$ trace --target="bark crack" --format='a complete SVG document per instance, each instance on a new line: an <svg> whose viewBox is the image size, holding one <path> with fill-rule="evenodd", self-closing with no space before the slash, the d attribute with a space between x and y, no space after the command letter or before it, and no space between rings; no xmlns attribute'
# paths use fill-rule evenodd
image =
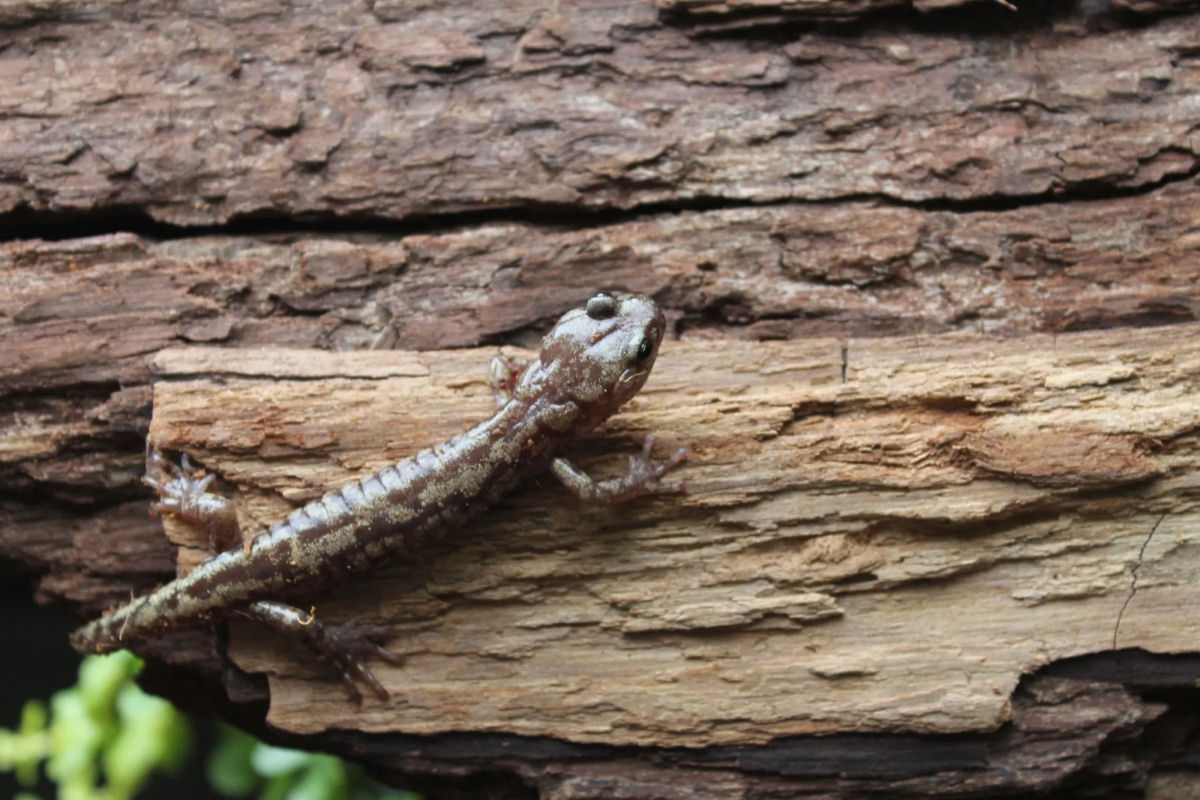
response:
<svg viewBox="0 0 1200 800"><path fill-rule="evenodd" d="M1137 592L1138 572L1143 562L1146 550L1155 533L1168 514L1164 511L1155 522L1142 544L1136 560L1131 569L1130 588L1119 612L1115 623L1112 638L1112 649L1117 649L1117 644L1120 624L1127 609Z"/></svg>
<svg viewBox="0 0 1200 800"><path fill-rule="evenodd" d="M0 216L0 230L18 231L18 235L0 236L0 243L37 238L51 241L128 232L156 240L180 240L210 236L309 234L317 236L345 236L370 233L399 238L414 235L437 235L472 227L503 224L525 225L542 229L583 229L600 228L668 214L788 206L826 206L863 203L928 212L970 213L1011 211L1051 204L1104 201L1149 195L1167 186L1200 177L1200 158L1196 158L1189 169L1133 186L1119 186L1099 180L1080 182L1028 194L992 194L969 198L935 197L912 199L885 193L852 193L813 198L789 196L765 201L726 197L719 193L631 205L625 208L576 206L571 204L529 203L499 208L449 211L392 218L369 215L340 216L315 214L259 213L236 215L226 221L199 225L182 225L158 220L143 208L127 206L101 208L83 212L33 211L26 206Z"/></svg>

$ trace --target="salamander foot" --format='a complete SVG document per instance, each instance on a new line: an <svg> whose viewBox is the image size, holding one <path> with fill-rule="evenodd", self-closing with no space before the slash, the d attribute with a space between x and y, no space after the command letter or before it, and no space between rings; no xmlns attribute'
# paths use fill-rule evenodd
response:
<svg viewBox="0 0 1200 800"><path fill-rule="evenodd" d="M359 684L369 687L374 694L384 701L389 697L388 691L363 661L368 656L374 656L390 664L398 665L404 662L403 656L392 652L380 644L391 632L391 627L386 625L362 625L353 621L334 626L325 626L317 620L313 611L306 612L293 606L271 601L259 601L240 611L242 615L297 636L319 658L334 665L342 679L348 695L356 703L363 702Z"/></svg>
<svg viewBox="0 0 1200 800"><path fill-rule="evenodd" d="M182 457L179 467L148 445L146 460L146 472L142 482L158 494L160 500L150 506L152 516L169 515L181 519L204 530L207 535L210 549L215 553L238 546L242 542L234 504L230 499L208 489L216 477L193 465L186 453Z"/></svg>
<svg viewBox="0 0 1200 800"><path fill-rule="evenodd" d="M687 459L687 451L681 447L667 459L655 460L651 454L656 438L652 435L648 435L639 454L629 456L628 474L620 477L597 481L580 471L563 458L554 459L550 470L571 492L584 501L597 503L618 502L646 494L676 493L687 491L682 483L665 483L660 480L664 474Z"/></svg>

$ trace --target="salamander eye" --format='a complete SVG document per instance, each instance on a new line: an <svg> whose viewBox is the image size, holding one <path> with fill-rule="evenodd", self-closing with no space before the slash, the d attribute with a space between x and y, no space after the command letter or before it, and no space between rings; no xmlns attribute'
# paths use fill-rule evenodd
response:
<svg viewBox="0 0 1200 800"><path fill-rule="evenodd" d="M652 354L654 345L652 340L649 338L643 338L638 347L636 354L636 360L640 362L646 360Z"/></svg>
<svg viewBox="0 0 1200 800"><path fill-rule="evenodd" d="M605 292L599 292L588 301L586 305L586 312L589 317L595 320L600 320L612 317L617 313L617 301L612 295Z"/></svg>

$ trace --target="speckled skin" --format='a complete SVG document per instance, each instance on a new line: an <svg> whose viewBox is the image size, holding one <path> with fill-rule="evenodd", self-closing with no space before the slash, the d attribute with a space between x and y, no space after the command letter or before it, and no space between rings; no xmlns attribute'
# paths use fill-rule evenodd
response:
<svg viewBox="0 0 1200 800"><path fill-rule="evenodd" d="M595 482L557 455L572 439L606 419L642 387L653 365L665 327L664 317L650 298L600 293L583 308L567 312L544 339L539 357L518 373L516 364L494 358L490 371L499 406L493 416L468 431L303 506L242 547L221 552L186 575L78 629L70 641L81 652L106 652L179 628L237 614L301 635L312 649L338 666L354 697L354 681L364 682L382 697L388 693L359 660L367 652L392 661L399 660L375 642L385 631L354 627L324 628L310 614L274 600L310 592L399 555L409 554L488 507L522 478L547 468L579 497L594 502L621 500L644 493L678 491L679 485L661 483L661 475L686 458L683 450L660 462L650 460L651 437L623 477ZM182 472L150 451L146 481L162 498L152 509L205 526L215 549L229 547L238 537L231 501L206 491L211 478L193 475L185 460Z"/></svg>

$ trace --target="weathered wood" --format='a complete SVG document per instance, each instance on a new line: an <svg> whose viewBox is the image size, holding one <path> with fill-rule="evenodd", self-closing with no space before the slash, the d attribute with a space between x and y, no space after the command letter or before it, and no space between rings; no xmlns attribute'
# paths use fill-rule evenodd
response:
<svg viewBox="0 0 1200 800"><path fill-rule="evenodd" d="M1184 394L1194 377L1188 339L1199 308L1195 115L1200 47L1194 0L1122 0L1074 5L926 0L806 1L623 0L613 3L191 3L0 0L0 555L37 578L39 596L93 612L171 577L175 558L137 480L151 411L150 362L163 347L198 343L225 347L224 370L258 346L360 350L375 342L405 350L533 344L555 316L601 285L653 293L668 311L676 340L638 407L581 448L611 468L644 429L693 445L695 495L611 513L560 508L554 487L532 487L426 562L321 602L322 613L367 606L403 620L417 688L392 719L368 708L364 734L317 670L233 640L238 659L279 673L271 683L224 668L222 630L192 632L155 644L147 680L163 691L256 727L274 695L273 719L299 720L304 693L314 693L312 730L330 718L355 730L266 736L353 754L404 782L424 774L430 796L539 793L546 797L1006 796L1068 785L1099 793L1183 791L1200 763L1191 735L1199 674L1189 633L1190 534L1172 527L1192 512L1194 445ZM225 384L283 393L302 406L318 384L348 404L321 427L224 401L226 427L197 447L238 475L246 512L257 520L382 457L402 454L487 409L479 356L445 352L290 361ZM475 713L462 702L478 685L438 665L487 664ZM669 659L620 688L621 655L640 663ZM1057 360L1062 342L1084 343L1080 365ZM381 386L424 401L399 411ZM994 360L969 333L996 333ZM171 372L158 388L178 393L187 381ZM769 374L766 357L804 368ZM272 375L317 368L300 382ZM749 717L728 710L751 697ZM960 677L935 686L939 668Z"/></svg>
<svg viewBox="0 0 1200 800"><path fill-rule="evenodd" d="M1048 16L1043 4L1023 3L1019 5L1005 0L774 0L657 0L658 7L668 15L677 15L692 22L704 31L740 29L797 21L829 20L846 21L884 11L910 7L925 12L970 5L970 12L979 17L977 24L1004 27L1005 23L1023 22ZM1152 15L1193 8L1197 5L1196 0L1113 0L1112 6L1142 14ZM1077 7L1082 16L1103 19L1110 9L1102 5Z"/></svg>
<svg viewBox="0 0 1200 800"><path fill-rule="evenodd" d="M937 284L850 283L844 296L859 303L832 320L809 321L798 308L783 318L730 328L729 322L762 320L770 304L781 302L779 289L789 280L815 298L829 294L818 282L825 276L787 276L780 267L753 275L720 267L736 263L735 254L761 249L755 264L782 263L787 239L839 228L815 214L769 209L765 220L710 211L646 224L624 223L583 234L567 233L532 239L524 226L492 228L487 234L410 237L399 243L269 244L246 239L155 244L127 236L79 242L8 245L6 275L5 372L13 414L5 441L12 486L59 493L67 502L32 506L7 499L6 553L47 575L40 590L44 597L68 597L96 608L119 601L161 579L168 568L156 523L145 516L142 499L94 513L94 501L134 495L140 468L139 430L143 430L149 403L144 359L159 347L180 339L209 340L235 345L283 339L306 343L361 344L387 329L396 341L415 341L425 346L506 336L534 338L540 325L526 324L531 317L548 318L572 302L561 297L572 271L596 264L596 282L641 288L681 298L672 312L685 339L709 337L719 329L736 336L768 335L782 324L784 332L824 325L850 332L863 321L858 309L908 290L908 299L894 301L911 315L890 323L899 327L972 328L985 324L971 318L929 320L918 298ZM1072 220L1069 238L1044 232L1054 217L1043 212L980 212L972 215L936 214L935 218L983 238L980 250L995 249L1000 271L947 271L938 280L967 296L982 276L994 280L978 293L1024 292L1022 303L995 303L996 328L1012 332L1030 324L1052 328L1187 318L1195 307L1195 281L1190 273L1174 269L1190 225L1189 185L1165 188L1147 198L1161 222L1146 231L1167 232L1173 241L1132 252L1127 236L1100 237L1105 225L1110 231L1122 220L1122 208L1137 208L1142 198L1090 204ZM1075 439L1076 451L1058 466L1038 457L1038 451L1008 451L970 427L956 452L979 470L1053 485L1060 470L1078 469L1088 450ZM533 254L511 272L509 284L490 278L491 294L436 294L437 280L461 281L492 259L504 263L505 247L517 251L522 241ZM708 343L675 347L700 347L702 361L694 364L700 376L745 368L782 345L745 343L747 351L713 360L722 348ZM1072 265L1017 278L1012 254L1022 241L1035 241L1040 253L1052 248L1056 259L1073 258ZM428 363L460 363L461 388L473 389L480 414L487 408L479 353L468 357L435 353L421 356ZM328 439L342 424L375 407L375 394L357 406L342 407L323 430L312 430L288 445L301 450ZM1108 564L1111 582L1095 590L1112 605L1138 535L1131 534ZM539 775L539 786L599 785L580 777L587 771L573 760ZM730 304L690 311L690 303L730 296L704 281L730 281L743 288L742 309ZM1141 463L1132 444L1128 451L1099 450L1106 458L1078 476L1103 486L1111 458ZM345 357L385 365L384 372L418 372L409 355L362 353ZM839 380L842 339L812 344L821 348L820 362L826 381ZM410 742L419 754L407 762L412 771L455 772L450 759L438 759ZM964 403L930 403L928 420L947 414L952 431L970 416ZM181 651L174 641L156 653L186 662L202 661L213 646L200 644ZM248 447L264 432L236 415L227 422L227 436L249 436ZM1055 337L1010 340L1005 347L1055 353ZM1090 284L1100 261L1107 260L1105 290L1081 297L1073 293ZM847 229L879 238L895 215L883 213L871 218L878 224ZM991 725L1004 718L1002 699L974 710ZM409 416L427 405L416 402L386 422L402 431ZM440 408L459 422L469 415L457 396ZM424 434L449 432L454 425L418 417ZM767 745L761 759L801 759L795 752ZM639 251L658 254L656 273L632 274L651 260L635 258ZM685 786L692 771L673 769L646 784L652 788L669 775ZM396 456L429 439L393 440ZM1005 684L992 673L989 680L1011 687L1023 665L1012 662ZM754 609L752 602L742 611L743 617L761 612L769 619L780 607ZM343 750L377 747L356 741L329 741ZM638 782L633 774L622 772L602 786ZM1143 340L1163 345L1158 329L1137 333ZM799 233L777 233L794 219L807 224ZM859 742L845 746L869 759L875 751ZM518 737L501 746L529 751L528 740ZM391 296L395 312L382 311L375 298ZM848 353L852 367L863 344L851 340ZM439 333L437 316L461 326ZM436 625L439 605L430 602L424 611ZM1077 775L1087 762L1082 757L1067 762ZM959 558L975 560L974 544L968 543ZM671 371L665 359L651 389ZM371 443L379 431L353 433ZM928 362L936 366L943 351L934 348ZM1034 232L1017 232L1021 215ZM55 388L78 387L60 397L50 394ZM629 637L663 635L652 630L642 634L630 629ZM642 597L641 607L656 615L651 603ZM261 371L268 377L281 368L275 365ZM884 259L861 261L864 270ZM758 406L742 413L754 421ZM478 306L470 308L465 298L478 297ZM829 249L831 266L841 248ZM923 281L921 269L905 273ZM358 312L344 312L349 298ZM439 564L443 557L431 553L430 563ZM691 283L687 275L699 275L701 283ZM695 411L685 402L679 414ZM651 746L645 758L659 759ZM646 765L628 767L640 775ZM1113 373L1122 386L1129 378ZM333 482L350 473L327 476ZM624 245L613 256L614 241ZM308 491L322 484L314 477ZM801 749L818 746L808 739ZM381 320L396 319L389 329ZM221 370L232 360L221 358Z"/></svg>
<svg viewBox="0 0 1200 800"><path fill-rule="evenodd" d="M264 215L287 219L306 214L377 221L481 210L513 210L523 218L540 219L543 210L619 209L703 200L754 203L877 196L905 202L1045 198L1072 191L1147 187L1197 170L1193 99L1199 82L1192 15L1164 16L1147 25L1106 25L1112 15L1101 3L1077 19L1034 8L1001 37L979 36L1005 30L1009 12L999 7L980 24L978 3L962 8L952 24L868 27L853 36L800 32L772 37L707 37L646 0L579 2L552 9L540 0L515 0L506 4L374 2L183 4L141 0L119 4L5 3L6 46L1 64L0 211L136 210L160 221L190 226ZM858 18L892 2L775 3L767 11L814 10ZM1192 5L1161 0L1138 7L1168 12Z"/></svg>
<svg viewBox="0 0 1200 800"><path fill-rule="evenodd" d="M580 452L627 450L646 431L694 454L684 474L692 493L613 509L572 508L551 485L530 487L414 568L364 579L317 607L330 619L359 615L400 624L394 646L410 656L405 667L380 669L396 697L358 709L278 641L238 629L233 653L243 667L271 675L271 724L299 733L335 728L424 734L476 730L658 747L761 743L780 736L856 731L941 733L992 730L1009 720L1011 695L1021 675L1057 659L1115 648L1190 651L1200 629L1187 617L1160 624L1169 611L1200 602L1192 580L1197 520L1200 328L1188 324L1161 330L998 339L959 334L915 338L783 343L708 342L667 346L653 380L635 403ZM305 351L244 352L233 364L224 350L161 352L151 439L160 447L186 450L238 488L240 512L247 526L261 527L297 503L452 433L489 411L483 352L330 355Z"/></svg>
<svg viewBox="0 0 1200 800"><path fill-rule="evenodd" d="M1128 199L968 214L857 206L820 208L798 206L666 215L579 231L545 232L523 225L494 226L457 234L407 236L397 241L190 239L157 243L128 234L64 242L13 242L0 248L0 378L5 386L0 482L15 492L48 494L68 502L30 505L11 495L2 504L17 544L5 552L51 577L44 596L94 602L92 590L72 592L78 560L105 559L104 553L72 554L72 524L104 530L111 503L143 496L138 481L150 399L145 359L172 342L212 342L234 347L274 344L361 349L377 339L421 350L502 340L535 342L549 320L598 285L653 292L666 303L677 331L686 338L720 335L752 338L984 329L1007 333L1194 320L1200 303L1200 278L1180 264L1195 247L1194 181ZM111 585L113 598L147 585L133 568L128 582ZM117 525L137 524L153 540L155 523L123 515ZM33 539L62 558L45 558L22 548Z"/></svg>

